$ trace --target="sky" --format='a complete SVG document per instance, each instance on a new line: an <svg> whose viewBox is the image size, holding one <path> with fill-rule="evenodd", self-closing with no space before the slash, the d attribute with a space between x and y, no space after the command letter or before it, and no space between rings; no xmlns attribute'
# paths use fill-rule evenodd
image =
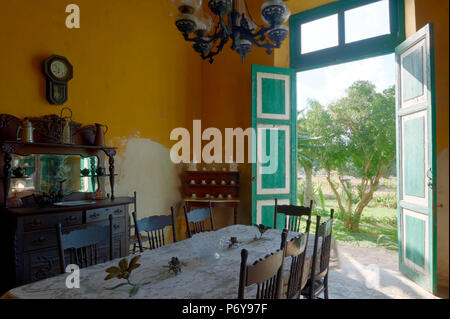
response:
<svg viewBox="0 0 450 319"><path fill-rule="evenodd" d="M297 73L297 109L302 110L306 108L308 99L316 99L323 105L327 105L345 96L347 88L357 80L367 80L372 82L376 86L376 90L380 92L389 87L395 84L395 59L394 54L390 54L382 56L351 62L313 70Z"/></svg>
<svg viewBox="0 0 450 319"><path fill-rule="evenodd" d="M297 110L306 109L308 99L317 99L323 106L335 101L344 96L348 87L357 80L368 80L376 85L376 90L380 92L395 84L395 58L394 54L382 56L297 73ZM345 12L346 29L346 43L352 42L376 36L390 33L388 0L383 0ZM323 18L301 25L302 45L302 54L338 45L337 14Z"/></svg>

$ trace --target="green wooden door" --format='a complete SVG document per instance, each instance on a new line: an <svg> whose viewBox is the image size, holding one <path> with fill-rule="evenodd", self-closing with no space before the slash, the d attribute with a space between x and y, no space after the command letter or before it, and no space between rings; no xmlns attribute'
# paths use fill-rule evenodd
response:
<svg viewBox="0 0 450 319"><path fill-rule="evenodd" d="M397 123L397 154L398 200L399 254L399 264L401 272L430 291L436 291L436 206L435 176L436 169L435 138L434 69L432 32L432 25L427 25L396 48L397 78L397 105L396 109Z"/></svg>
<svg viewBox="0 0 450 319"><path fill-rule="evenodd" d="M262 224L273 227L274 213L274 199L277 198L280 204L296 204L296 159L297 153L296 144L296 104L295 95L296 87L295 83L296 79L294 72L289 69L252 65L252 124L255 134L253 141L252 188L252 224ZM283 227L284 218L277 218L280 223L279 227Z"/></svg>

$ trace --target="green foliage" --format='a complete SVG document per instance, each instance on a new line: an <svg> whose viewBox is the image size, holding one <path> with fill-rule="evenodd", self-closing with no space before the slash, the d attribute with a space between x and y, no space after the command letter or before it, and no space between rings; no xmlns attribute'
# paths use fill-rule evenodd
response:
<svg viewBox="0 0 450 319"><path fill-rule="evenodd" d="M302 128L310 136L315 136L314 143L318 147L312 150L312 155L329 174L334 173L340 177L341 183L333 182L333 187L341 190L335 194L339 199L343 198L345 202L354 204L344 209L341 205L342 216L348 219L348 226L357 229L361 216L362 210L370 200L373 193L377 188L380 178L384 176L392 166L396 156L395 117L395 88L391 87L381 93L375 92L375 85L367 81L356 81L347 91L347 95L326 108L316 101L309 101L310 108L301 122ZM349 183L343 182L341 178L350 172L353 177L362 178L359 187L352 187ZM353 211L352 207L357 207L358 210Z"/></svg>
<svg viewBox="0 0 450 319"><path fill-rule="evenodd" d="M336 170L345 175L345 169L353 165L352 169L354 177L372 177L377 175L379 165L390 163L395 156L395 91L393 86L382 93L376 93L374 85L367 81L357 81L348 89L347 96L330 105L326 108L316 101L310 101L310 109L302 123L305 130L312 136L320 137L319 142L321 147L316 149L317 159L323 167L332 170ZM368 163L370 165L368 171L364 171Z"/></svg>
<svg viewBox="0 0 450 319"><path fill-rule="evenodd" d="M127 281L119 284L111 288L106 289L112 290L116 289L125 285L130 285L132 287L129 293L129 297L133 296L138 292L140 287L150 283L138 284L134 284L130 282L130 277L133 270L138 268L142 264L138 264L137 262L141 256L137 255L131 259L129 265L126 258L121 259L119 262L118 267L116 266L109 267L106 271L109 274L103 280L109 280L115 278L120 279L124 279Z"/></svg>
<svg viewBox="0 0 450 319"><path fill-rule="evenodd" d="M319 207L323 210L326 210L325 197L322 190L323 183L320 183L317 187L314 182L313 184L312 182L312 198L315 207ZM302 181L298 183L298 190L297 194L298 198L298 202L300 206L309 206L309 203L305 203L304 199L305 195L306 182Z"/></svg>
<svg viewBox="0 0 450 319"><path fill-rule="evenodd" d="M397 195L394 193L388 193L380 196L375 196L372 201L373 202L372 205L380 207L385 207L397 209Z"/></svg>
<svg viewBox="0 0 450 319"><path fill-rule="evenodd" d="M342 218L342 214L335 214L338 212L335 211L333 226L333 236L337 241L341 243L363 247L382 248L389 250L396 251L398 250L398 243L397 236L398 232L397 225L397 220L395 216L395 212L389 216L383 216L379 217L380 214L375 214L372 216L362 217L360 223L360 231L357 232L350 230L344 226L344 219ZM330 211L328 207L327 210L315 209L313 211L313 215L317 215L319 214L325 219L330 218ZM315 218L312 218L311 230L314 234L315 228Z"/></svg>

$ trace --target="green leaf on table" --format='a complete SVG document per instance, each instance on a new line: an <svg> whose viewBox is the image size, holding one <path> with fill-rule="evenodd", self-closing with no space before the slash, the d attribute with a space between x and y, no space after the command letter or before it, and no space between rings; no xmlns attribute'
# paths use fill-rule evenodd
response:
<svg viewBox="0 0 450 319"><path fill-rule="evenodd" d="M117 276L121 273L111 273L107 275L104 279L104 280L108 280L112 279L116 277L119 277Z"/></svg>
<svg viewBox="0 0 450 319"><path fill-rule="evenodd" d="M121 283L115 286L110 288L106 288L106 289L111 290L113 290L125 285L129 284L125 282L126 283Z"/></svg>
<svg viewBox="0 0 450 319"><path fill-rule="evenodd" d="M137 262L141 256L140 255L136 255L138 256L133 257L130 262L129 266L127 270L129 271L127 272L130 272L135 269L139 267L142 264L138 264Z"/></svg>
<svg viewBox="0 0 450 319"><path fill-rule="evenodd" d="M121 271L118 267L114 266L111 266L113 267L110 267L107 269L106 270L107 273L118 273Z"/></svg>
<svg viewBox="0 0 450 319"><path fill-rule="evenodd" d="M140 286L138 285L135 286L131 289L129 293L129 297L134 297L132 296L136 295L139 290Z"/></svg>
<svg viewBox="0 0 450 319"><path fill-rule="evenodd" d="M128 268L128 263L126 258L122 258L124 259L120 260L119 265L119 267L122 272L126 272Z"/></svg>

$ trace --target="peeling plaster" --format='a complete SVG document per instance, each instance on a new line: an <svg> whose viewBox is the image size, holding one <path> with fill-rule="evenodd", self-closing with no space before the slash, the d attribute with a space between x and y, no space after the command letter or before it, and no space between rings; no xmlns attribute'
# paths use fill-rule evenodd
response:
<svg viewBox="0 0 450 319"><path fill-rule="evenodd" d="M114 138L112 143L120 148L115 162L116 174L117 172L115 193L119 196L132 196L135 190L137 193L137 213L139 219L150 216L170 213L170 206L174 206L178 217L180 217L181 193L180 168L171 162L170 157L170 150L158 143L154 142L149 139L141 138L138 134L129 138Z"/></svg>

